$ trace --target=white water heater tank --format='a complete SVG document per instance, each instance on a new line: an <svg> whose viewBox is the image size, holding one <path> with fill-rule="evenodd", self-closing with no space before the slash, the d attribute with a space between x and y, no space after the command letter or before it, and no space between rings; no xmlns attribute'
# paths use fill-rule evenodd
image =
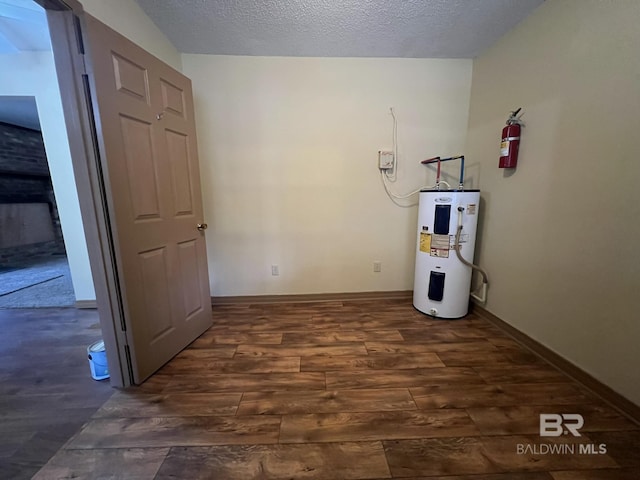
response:
<svg viewBox="0 0 640 480"><path fill-rule="evenodd" d="M454 249L456 235L460 218L462 226L460 241L460 252L464 259L472 263L474 258L475 243L480 195L480 190L459 191L455 190L421 190L419 200L418 225L413 301L414 307L421 312L439 318L452 319L464 317L468 312L472 269L461 262Z"/></svg>

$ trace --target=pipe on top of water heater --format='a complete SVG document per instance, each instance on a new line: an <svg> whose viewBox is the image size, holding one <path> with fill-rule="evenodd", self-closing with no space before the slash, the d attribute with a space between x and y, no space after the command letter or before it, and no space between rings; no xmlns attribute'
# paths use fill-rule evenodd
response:
<svg viewBox="0 0 640 480"><path fill-rule="evenodd" d="M452 157L442 158L438 156L434 157L421 161L422 164L426 164L437 163L437 167L436 188L439 189L441 168L441 162L461 159L461 163L459 181L459 189L462 190L464 189L464 155L460 155Z"/></svg>

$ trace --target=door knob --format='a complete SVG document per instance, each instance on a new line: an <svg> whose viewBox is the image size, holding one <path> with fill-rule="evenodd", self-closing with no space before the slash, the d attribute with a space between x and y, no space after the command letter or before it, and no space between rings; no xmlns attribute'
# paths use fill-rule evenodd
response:
<svg viewBox="0 0 640 480"><path fill-rule="evenodd" d="M207 229L208 228L208 224L204 223L199 223L197 224L197 228L199 231L203 231Z"/></svg>

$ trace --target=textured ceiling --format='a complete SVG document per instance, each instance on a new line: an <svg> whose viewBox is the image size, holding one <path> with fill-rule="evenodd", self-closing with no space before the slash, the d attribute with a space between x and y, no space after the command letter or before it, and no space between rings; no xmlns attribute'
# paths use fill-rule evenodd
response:
<svg viewBox="0 0 640 480"><path fill-rule="evenodd" d="M474 58L529 14L542 0L135 0L167 36L180 52L210 54L276 56L459 58Z"/></svg>

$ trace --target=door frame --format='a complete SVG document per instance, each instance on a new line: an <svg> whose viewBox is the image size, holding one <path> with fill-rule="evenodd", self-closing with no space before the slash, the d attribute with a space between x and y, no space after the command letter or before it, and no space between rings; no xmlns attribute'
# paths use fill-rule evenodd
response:
<svg viewBox="0 0 640 480"><path fill-rule="evenodd" d="M97 139L97 125L91 102L91 89L84 64L84 48L81 34L83 26L83 8L78 0L33 0L46 10L64 114L74 174L96 296L96 300L109 368L111 387L124 388L134 384L126 332L126 323L115 259L116 255L113 243Z"/></svg>

